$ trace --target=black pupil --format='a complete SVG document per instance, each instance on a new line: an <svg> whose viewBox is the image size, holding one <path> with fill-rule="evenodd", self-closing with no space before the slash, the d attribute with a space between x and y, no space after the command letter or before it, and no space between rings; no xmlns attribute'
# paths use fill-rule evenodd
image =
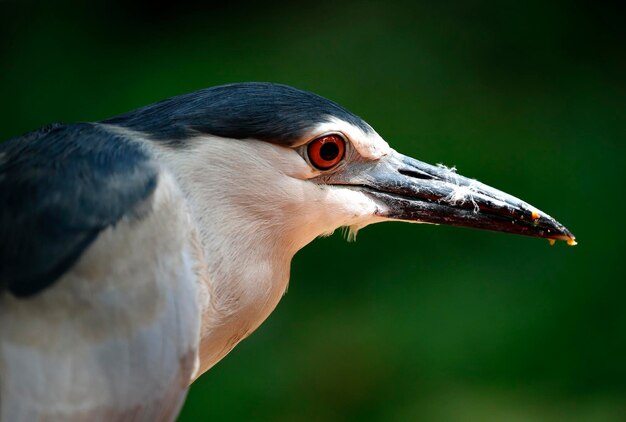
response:
<svg viewBox="0 0 626 422"><path fill-rule="evenodd" d="M333 142L327 142L322 145L320 149L320 155L323 160L327 161L331 161L335 159L338 155L339 153L339 148L337 144Z"/></svg>

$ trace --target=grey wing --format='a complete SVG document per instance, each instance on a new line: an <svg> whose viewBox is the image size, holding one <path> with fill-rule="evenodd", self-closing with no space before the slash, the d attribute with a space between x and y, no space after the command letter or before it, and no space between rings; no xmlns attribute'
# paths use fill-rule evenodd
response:
<svg viewBox="0 0 626 422"><path fill-rule="evenodd" d="M196 360L199 326L199 314L196 302L194 260L190 245L191 229L177 185L171 176L160 171L148 154L138 145L95 125L56 127L0 146L0 198L3 202L0 220L2 233L0 252L1 282L5 292L0 292L0 421L169 421L175 418L184 400Z"/></svg>
<svg viewBox="0 0 626 422"><path fill-rule="evenodd" d="M29 296L44 289L55 281L73 264L101 230L114 224L134 210L137 204L151 195L157 183L157 170L147 154L136 144L92 124L78 124L69 126L53 125L0 144L0 268L0 286L19 296Z"/></svg>

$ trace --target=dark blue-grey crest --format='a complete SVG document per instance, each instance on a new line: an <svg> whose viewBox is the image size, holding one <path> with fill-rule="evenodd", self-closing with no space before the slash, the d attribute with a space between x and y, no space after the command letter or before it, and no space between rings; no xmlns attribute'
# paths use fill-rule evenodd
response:
<svg viewBox="0 0 626 422"><path fill-rule="evenodd" d="M252 138L278 144L289 145L300 138L312 127L327 120L332 116L352 124L367 132L373 130L362 119L334 102L318 95L281 84L258 82L249 82L218 86L167 99L104 121L104 123L112 124L143 132L154 139L166 141L173 145L181 145L185 140L198 134L207 134L236 139Z"/></svg>

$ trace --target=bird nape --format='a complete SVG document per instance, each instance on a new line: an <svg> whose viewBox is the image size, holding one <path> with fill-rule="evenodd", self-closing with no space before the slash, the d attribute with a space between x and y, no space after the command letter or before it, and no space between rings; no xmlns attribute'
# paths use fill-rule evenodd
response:
<svg viewBox="0 0 626 422"><path fill-rule="evenodd" d="M0 417L2 421L175 420L191 382L222 358L266 319L287 289L290 261L298 250L317 237L344 226L354 232L372 223L394 220L478 228L575 243L574 236L553 218L515 197L458 174L454 169L430 165L395 152L365 121L335 103L312 93L273 83L242 83L215 87L179 96L97 123L56 124L0 144L0 334Z"/></svg>

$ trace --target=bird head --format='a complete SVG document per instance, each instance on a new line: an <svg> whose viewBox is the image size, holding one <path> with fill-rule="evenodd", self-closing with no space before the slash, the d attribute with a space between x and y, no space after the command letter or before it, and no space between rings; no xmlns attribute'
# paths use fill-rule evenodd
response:
<svg viewBox="0 0 626 422"><path fill-rule="evenodd" d="M397 152L364 120L335 103L317 95L283 85L268 83L243 83L216 87L169 99L105 122L144 132L174 151L177 173L186 175L182 179L195 181L190 193L202 207L201 217L208 224L228 224L214 214L230 215L236 222L231 232L254 232L271 239L283 238L296 250L317 237L346 225L353 234L359 229L372 223L396 220L415 223L440 224L497 231L575 243L573 234L549 215L513 196L461 175L453 168L425 163Z"/></svg>

